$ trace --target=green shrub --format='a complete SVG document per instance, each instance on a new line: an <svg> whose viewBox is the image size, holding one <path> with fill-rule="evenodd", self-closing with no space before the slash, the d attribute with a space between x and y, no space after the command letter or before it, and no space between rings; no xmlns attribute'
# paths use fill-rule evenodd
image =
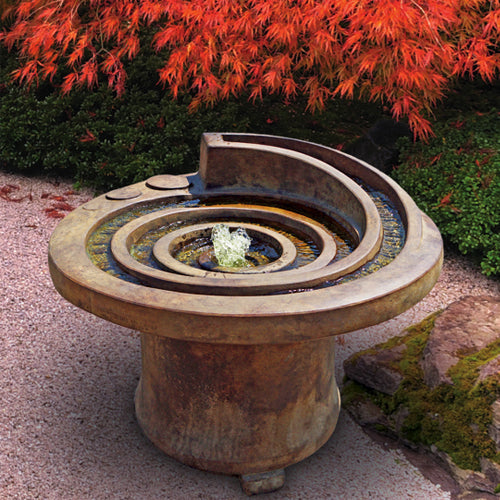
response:
<svg viewBox="0 0 500 500"><path fill-rule="evenodd" d="M400 166L393 172L393 176L410 194L422 210L428 214L437 224L445 240L456 246L461 253L470 255L479 260L483 272L488 275L500 274L500 114L495 109L487 113L469 113L444 123L437 123L434 129L436 136L428 143L412 143L405 141L401 142Z"/></svg>
<svg viewBox="0 0 500 500"><path fill-rule="evenodd" d="M291 136L336 146L360 135L364 124L343 123L340 132L328 127L332 119L326 114L316 118L306 112L300 104L289 108L269 99L264 103L255 106L245 102L225 102L215 107L192 113L188 111L189 95L174 101L160 88L144 89L137 86L130 87L123 98L117 98L105 87L92 91L76 91L64 97L53 91L41 97L38 92L30 92L8 84L0 94L0 167L28 173L44 172L54 175L63 175L102 191L135 182L160 173L178 173L194 171L198 169L200 137L203 132L249 132ZM337 114L333 106L329 114ZM352 115L360 117L356 111Z"/></svg>
<svg viewBox="0 0 500 500"><path fill-rule="evenodd" d="M200 134L208 130L245 130L247 121L245 117L238 119L236 105L226 104L222 111L214 109L195 115L188 113L186 102L170 100L159 91L130 89L125 98L118 99L105 87L94 92L82 91L63 97L54 91L42 97L13 85L5 85L0 96L0 163L4 168L29 173L45 172L49 174L66 176L82 184L90 185L99 190L106 190L140 180L159 173L177 173L197 170Z"/></svg>
<svg viewBox="0 0 500 500"><path fill-rule="evenodd" d="M15 55L7 53L5 48L0 45L0 168L27 173L45 173L65 176L100 191L104 191L144 179L159 173L180 173L198 170L200 136L204 132L249 132L291 136L336 147L358 137L380 114L379 106L352 101L333 101L322 114L313 115L305 111L306 103L300 100L289 106L282 104L280 97L268 96L261 102L254 104L245 99L229 101L191 114L188 110L191 97L185 94L175 101L157 83L158 54L144 49L127 67L128 77L126 94L119 99L103 84L97 91L79 90L62 97L58 91L61 75L52 85L46 82L29 91L11 83L9 74L16 66ZM144 46L148 45L149 33L144 33Z"/></svg>

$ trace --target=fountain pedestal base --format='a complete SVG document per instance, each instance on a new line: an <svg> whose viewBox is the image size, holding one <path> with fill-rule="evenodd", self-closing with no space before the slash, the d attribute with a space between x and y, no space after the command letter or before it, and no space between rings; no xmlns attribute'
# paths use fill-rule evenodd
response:
<svg viewBox="0 0 500 500"><path fill-rule="evenodd" d="M311 455L327 441L335 427L340 409L340 399L334 375L334 338L288 344L244 345L215 344L185 341L142 333L142 373L135 400L138 421L147 437L157 446L169 455L185 464L209 471L242 476L242 485L256 486L255 475L282 469ZM268 491L281 487L285 474L270 478L260 478L259 492Z"/></svg>

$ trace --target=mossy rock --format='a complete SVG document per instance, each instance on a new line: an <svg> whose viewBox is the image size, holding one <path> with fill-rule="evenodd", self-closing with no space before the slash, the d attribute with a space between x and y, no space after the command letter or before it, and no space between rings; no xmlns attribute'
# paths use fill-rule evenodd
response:
<svg viewBox="0 0 500 500"><path fill-rule="evenodd" d="M400 385L393 394L386 394L356 381L356 376L346 379L342 395L343 405L355 419L377 431L394 436L407 444L434 452L439 456L448 456L453 464L461 469L473 471L483 475L482 464L486 460L500 473L500 452L498 440L500 415L494 414L494 408L500 407L500 375L496 367L500 359L500 330L496 339L478 350L462 349L457 345L457 362L447 372L451 383L441 383L432 389L425 382L422 360L437 320L446 320L446 314L453 313L450 306L445 310L432 314L418 324L411 327L403 334L373 348L356 354L345 363L349 363L365 356L373 356L384 350L394 350L394 346L406 346L398 349L399 357L392 360L392 368L402 375ZM468 299L470 307L474 307L474 300L484 300L484 298ZM493 493L499 480L487 490ZM496 307L500 299L490 298ZM498 328L496 321L491 328ZM377 417L374 407L380 411Z"/></svg>

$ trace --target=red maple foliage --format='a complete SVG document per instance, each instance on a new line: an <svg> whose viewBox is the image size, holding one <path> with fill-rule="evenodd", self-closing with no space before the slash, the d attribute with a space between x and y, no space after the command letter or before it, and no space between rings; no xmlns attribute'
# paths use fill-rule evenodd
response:
<svg viewBox="0 0 500 500"><path fill-rule="evenodd" d="M416 134L424 138L431 133L429 121L425 118L454 77L467 74L489 80L497 78L500 67L498 44L500 29L500 0L139 0L22 0L13 7L13 25L0 36L9 48L18 47L22 63L14 75L18 80L29 84L44 78L52 79L62 64L70 69L62 84L63 93L77 86L96 86L99 73L105 76L109 85L120 94L125 90L126 73L123 62L137 55L140 48L139 34L145 25L155 27L154 47L165 54L164 64L159 70L159 79L176 96L184 89L194 93L193 108L248 91L254 100L264 93L281 93L286 101L300 93L307 95L310 109L321 108L328 98L359 96L388 103L395 118L406 117Z"/></svg>

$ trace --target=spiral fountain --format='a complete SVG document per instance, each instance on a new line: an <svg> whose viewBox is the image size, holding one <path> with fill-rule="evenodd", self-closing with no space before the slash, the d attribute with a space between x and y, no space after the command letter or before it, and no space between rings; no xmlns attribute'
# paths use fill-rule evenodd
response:
<svg viewBox="0 0 500 500"><path fill-rule="evenodd" d="M442 241L437 228L394 181L362 161L334 149L299 140L263 135L210 133L202 136L199 171L186 175L161 175L99 196L70 213L55 229L49 245L49 267L56 290L73 304L110 321L141 332L142 372L135 399L137 420L147 437L164 452L186 464L209 471L240 476L244 491L250 494L271 491L284 484L284 468L311 455L327 441L335 427L340 409L340 400L334 374L334 336L379 323L405 311L424 297L436 282L442 264ZM251 239L244 266L221 266L213 259L212 228L223 223L232 231L242 227Z"/></svg>

